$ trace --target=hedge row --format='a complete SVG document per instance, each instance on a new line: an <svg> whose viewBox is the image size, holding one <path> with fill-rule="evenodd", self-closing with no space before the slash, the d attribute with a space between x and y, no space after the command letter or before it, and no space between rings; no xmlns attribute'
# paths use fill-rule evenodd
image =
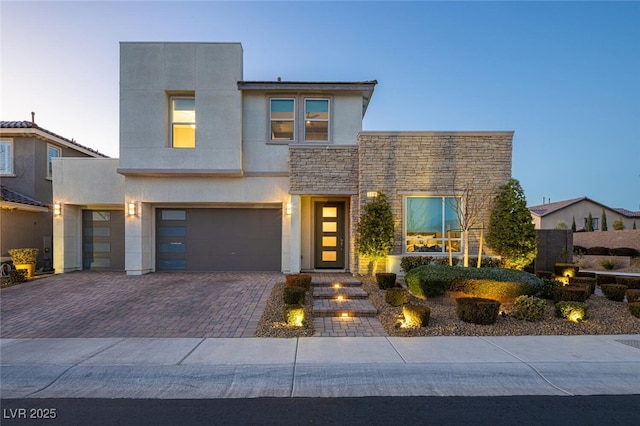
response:
<svg viewBox="0 0 640 426"><path fill-rule="evenodd" d="M579 255L589 255L612 256L622 256L637 257L640 253L635 248L623 247L613 248L609 248L601 246L596 246L587 248L580 246L574 245L573 250L574 254Z"/></svg>

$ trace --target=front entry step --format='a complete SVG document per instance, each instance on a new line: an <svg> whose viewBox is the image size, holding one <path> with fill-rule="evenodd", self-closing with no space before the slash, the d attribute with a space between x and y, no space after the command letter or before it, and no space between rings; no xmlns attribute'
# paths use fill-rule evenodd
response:
<svg viewBox="0 0 640 426"><path fill-rule="evenodd" d="M357 287L342 287L338 288L330 287L314 287L313 290L313 295L314 299L341 299L345 300L362 299L368 299L368 293L361 288Z"/></svg>
<svg viewBox="0 0 640 426"><path fill-rule="evenodd" d="M313 315L319 317L340 317L344 318L353 317L375 317L377 313L376 309L367 299L347 300L323 299L314 299L313 304Z"/></svg>

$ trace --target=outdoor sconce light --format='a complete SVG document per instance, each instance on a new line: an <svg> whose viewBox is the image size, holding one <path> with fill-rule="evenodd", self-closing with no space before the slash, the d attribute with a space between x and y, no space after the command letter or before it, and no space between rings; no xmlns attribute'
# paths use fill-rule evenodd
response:
<svg viewBox="0 0 640 426"><path fill-rule="evenodd" d="M57 203L54 203L53 210L54 216L59 216L61 215L62 207L60 203L59 202L55 202Z"/></svg>
<svg viewBox="0 0 640 426"><path fill-rule="evenodd" d="M127 212L128 216L136 216L136 202L134 201L132 201L128 203L127 208Z"/></svg>
<svg viewBox="0 0 640 426"><path fill-rule="evenodd" d="M380 194L376 191L368 191L366 194L367 198L374 198L378 196Z"/></svg>
<svg viewBox="0 0 640 426"><path fill-rule="evenodd" d="M292 213L292 206L291 202L287 202L286 205L286 215L291 215Z"/></svg>

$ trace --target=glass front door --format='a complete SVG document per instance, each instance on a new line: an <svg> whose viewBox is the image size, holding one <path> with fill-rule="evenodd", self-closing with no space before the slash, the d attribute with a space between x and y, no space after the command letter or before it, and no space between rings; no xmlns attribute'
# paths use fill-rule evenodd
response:
<svg viewBox="0 0 640 426"><path fill-rule="evenodd" d="M318 202L315 206L315 268L336 269L344 269L345 265L344 213L345 207L345 202Z"/></svg>

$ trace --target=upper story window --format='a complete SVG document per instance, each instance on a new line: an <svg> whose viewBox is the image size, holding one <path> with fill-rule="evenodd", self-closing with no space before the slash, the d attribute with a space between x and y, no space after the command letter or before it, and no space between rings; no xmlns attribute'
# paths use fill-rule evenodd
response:
<svg viewBox="0 0 640 426"><path fill-rule="evenodd" d="M410 196L405 198L405 227L404 232L405 252L409 253L413 252L444 253L448 252L449 242L453 252L460 252L462 245L461 227L456 214L456 199L452 197L444 197Z"/></svg>
<svg viewBox="0 0 640 426"><path fill-rule="evenodd" d="M599 230L599 218L593 218L592 216L591 221L591 229L595 231L598 230ZM585 230L589 230L588 222L588 218L586 216L584 219L584 228Z"/></svg>
<svg viewBox="0 0 640 426"><path fill-rule="evenodd" d="M0 140L0 175L13 175L13 141L9 139Z"/></svg>
<svg viewBox="0 0 640 426"><path fill-rule="evenodd" d="M295 121L295 100L292 98L285 99L275 98L270 99L270 133L272 141L294 141Z"/></svg>
<svg viewBox="0 0 640 426"><path fill-rule="evenodd" d="M175 148L195 148L196 119L195 102L195 97L171 97L171 146Z"/></svg>
<svg viewBox="0 0 640 426"><path fill-rule="evenodd" d="M310 142L330 142L330 98L306 98L302 97L280 98L269 98L269 140L275 142L293 142L297 141ZM297 104L303 105L298 109Z"/></svg>
<svg viewBox="0 0 640 426"><path fill-rule="evenodd" d="M52 177L52 160L53 158L57 158L61 156L61 149L52 145L47 144L47 177L50 178Z"/></svg>
<svg viewBox="0 0 640 426"><path fill-rule="evenodd" d="M304 113L305 125L305 141L329 141L329 99L305 99L305 109Z"/></svg>

